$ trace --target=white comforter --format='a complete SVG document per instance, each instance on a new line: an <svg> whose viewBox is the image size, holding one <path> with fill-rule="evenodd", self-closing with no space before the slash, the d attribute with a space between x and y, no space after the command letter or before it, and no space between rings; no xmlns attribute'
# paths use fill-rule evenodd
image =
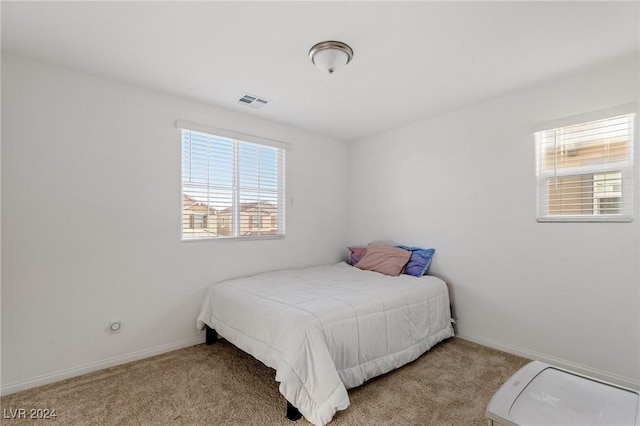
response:
<svg viewBox="0 0 640 426"><path fill-rule="evenodd" d="M348 408L349 401L346 389L358 386L369 379L392 370L414 360L438 342L453 335L450 320L449 298L446 283L433 276L416 277L405 275L390 277L374 272L366 271L342 263L303 269L268 272L251 277L224 281L210 287L197 322L198 329L208 325L233 344L275 370L280 392L293 404L308 421L319 426L330 422L336 411Z"/></svg>

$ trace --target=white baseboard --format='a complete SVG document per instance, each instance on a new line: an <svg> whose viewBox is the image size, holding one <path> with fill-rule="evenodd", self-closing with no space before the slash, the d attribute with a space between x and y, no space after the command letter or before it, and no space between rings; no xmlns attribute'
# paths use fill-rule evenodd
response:
<svg viewBox="0 0 640 426"><path fill-rule="evenodd" d="M136 352L103 360L96 362L39 376L4 386L0 388L0 395L5 395L59 381L104 369L168 352L204 343L204 336L196 336L184 340L143 350Z"/></svg>
<svg viewBox="0 0 640 426"><path fill-rule="evenodd" d="M96 362L77 367L39 376L4 386L0 389L0 395L5 395L59 381L138 360L203 343L204 337L196 336L184 340ZM577 364L551 356L479 336L463 332L457 332L456 337L530 359L544 362L562 368L633 389L640 390L640 381L608 372Z"/></svg>
<svg viewBox="0 0 640 426"><path fill-rule="evenodd" d="M632 389L640 390L640 381L632 378L622 376L612 373L573 363L569 361L515 346L494 340L463 332L457 332L456 337L476 343L526 358L547 363L548 364L608 382Z"/></svg>

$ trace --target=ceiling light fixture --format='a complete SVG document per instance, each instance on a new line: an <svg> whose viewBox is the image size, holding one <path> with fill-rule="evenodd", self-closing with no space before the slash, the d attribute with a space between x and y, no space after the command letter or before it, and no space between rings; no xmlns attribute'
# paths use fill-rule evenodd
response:
<svg viewBox="0 0 640 426"><path fill-rule="evenodd" d="M353 51L350 46L342 42L336 41L325 41L317 44L312 47L309 52L309 56L311 60L317 67L326 72L332 74L337 70L343 67L350 62L353 56Z"/></svg>

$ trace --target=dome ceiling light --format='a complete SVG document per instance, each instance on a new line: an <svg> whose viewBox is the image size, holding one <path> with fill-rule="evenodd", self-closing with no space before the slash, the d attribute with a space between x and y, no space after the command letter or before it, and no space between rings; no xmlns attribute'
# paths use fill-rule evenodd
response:
<svg viewBox="0 0 640 426"><path fill-rule="evenodd" d="M326 72L332 74L337 70L343 67L349 63L353 57L353 51L350 46L342 42L336 41L325 41L317 44L312 47L309 52L309 56L311 60L317 67Z"/></svg>

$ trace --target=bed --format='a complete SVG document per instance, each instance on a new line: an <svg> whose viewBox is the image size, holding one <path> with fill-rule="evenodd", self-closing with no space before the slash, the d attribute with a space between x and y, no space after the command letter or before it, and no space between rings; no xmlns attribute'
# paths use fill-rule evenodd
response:
<svg viewBox="0 0 640 426"><path fill-rule="evenodd" d="M417 277L406 275L391 277L377 272L362 270L342 262L337 264L298 269L283 270L220 282L209 289L197 320L197 328L208 330L208 336L217 333L239 348L275 370L280 391L288 402L288 410L296 409L310 422L318 426L329 423L336 412L347 408L349 404L347 389L359 386L369 379L388 372L416 359L437 343L453 335L448 292L445 282L434 276Z"/></svg>

